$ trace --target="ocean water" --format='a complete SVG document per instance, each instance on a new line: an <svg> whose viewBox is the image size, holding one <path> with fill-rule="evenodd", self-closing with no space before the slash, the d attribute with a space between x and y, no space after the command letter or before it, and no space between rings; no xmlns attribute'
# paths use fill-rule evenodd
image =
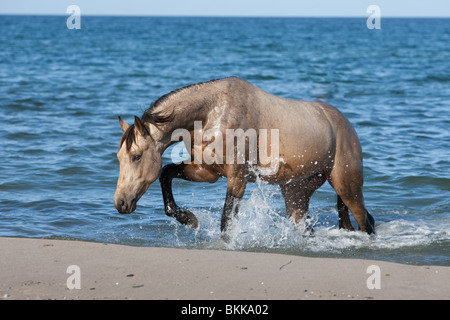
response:
<svg viewBox="0 0 450 320"><path fill-rule="evenodd" d="M80 30L69 30L66 26L67 16L0 16L0 236L67 239L133 245L284 253L297 255L373 259L413 264L450 265L450 19L382 19L382 30L368 30L365 18L236 18L82 17ZM228 76L239 76L280 97L324 101L338 107L353 124L360 138L364 154L365 202L376 221L377 234L374 238L361 233L338 230L334 191L326 183L312 198L310 212L315 232L313 237L291 226L286 215L279 187L258 183L252 184L247 188L239 217L233 227L231 240L227 243L222 241L219 230L226 180L210 184L174 181L174 196L180 206L191 209L199 219L199 229L192 230L165 216L159 183L155 182L139 202L135 214L119 215L112 202L119 168L116 153L121 134L117 114L130 122L160 96L181 86ZM163 157L165 163L170 163L170 149Z"/></svg>

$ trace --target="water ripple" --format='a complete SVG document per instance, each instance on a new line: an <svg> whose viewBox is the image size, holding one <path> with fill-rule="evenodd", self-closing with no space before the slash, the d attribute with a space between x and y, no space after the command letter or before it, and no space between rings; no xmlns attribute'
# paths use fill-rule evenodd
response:
<svg viewBox="0 0 450 320"><path fill-rule="evenodd" d="M386 19L382 30L367 30L364 19L316 19L84 17L82 30L66 30L64 17L2 16L0 20L0 42L5 49L0 52L0 137L2 144L0 151L0 236L44 237L142 245L265 251L309 255L371 258L417 264L426 263L448 265L450 191L450 114L449 19ZM223 179L214 185L174 182L174 193L178 203L198 214L200 229L195 231L184 227L164 215L160 186L155 183L140 201L137 213L125 216L118 215L112 202L119 167L115 153L122 133L116 119L119 114L128 119L142 114L152 101L169 91L188 84L232 75L240 76L274 94L287 98L324 101L338 107L352 122L360 138L364 154L365 201L377 222L377 238L338 230L334 191L327 185L313 196L311 212L316 232L312 238L294 229L285 215L284 204L278 189L259 185L249 187L232 242L226 245L220 238L219 227L226 186ZM162 158L166 164L171 158L166 155Z"/></svg>

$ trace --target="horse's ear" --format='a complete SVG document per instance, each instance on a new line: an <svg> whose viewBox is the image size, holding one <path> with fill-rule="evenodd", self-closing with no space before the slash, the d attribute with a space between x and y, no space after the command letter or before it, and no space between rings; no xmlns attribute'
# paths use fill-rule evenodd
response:
<svg viewBox="0 0 450 320"><path fill-rule="evenodd" d="M123 132L124 134L125 132L129 127L129 123L128 125L125 121L124 122L120 116L118 116L119 122Z"/></svg>
<svg viewBox="0 0 450 320"><path fill-rule="evenodd" d="M147 129L144 124L139 117L135 116L135 127L139 133L141 135L145 137L145 136L149 135L149 131Z"/></svg>

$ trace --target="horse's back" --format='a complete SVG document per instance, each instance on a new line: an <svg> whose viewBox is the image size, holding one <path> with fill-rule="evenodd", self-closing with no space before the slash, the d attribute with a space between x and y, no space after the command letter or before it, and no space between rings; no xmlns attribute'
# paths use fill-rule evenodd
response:
<svg viewBox="0 0 450 320"><path fill-rule="evenodd" d="M328 130L331 124L332 129L336 131L342 129L348 130L349 123L345 116L336 108L326 103L308 101L293 99L288 99L276 96L238 77L231 77L222 79L226 85L226 89L233 98L233 100L228 107L232 111L243 110L242 114L252 115L257 114L259 128L268 128L271 126L277 126L281 128L287 126L291 127L291 122L293 128L309 127L313 125L315 130Z"/></svg>
<svg viewBox="0 0 450 320"><path fill-rule="evenodd" d="M258 130L268 130L268 136L271 130L279 130L279 154L283 169L280 174L285 170L285 175L307 175L311 172L328 171L335 165L335 161L342 162L347 156L360 162L361 152L359 141L354 129L348 120L337 108L324 103L282 98L271 94L252 84L240 78L233 77L223 79L215 83L216 90L224 93L224 103L212 112L211 123L216 123L220 120L222 130L239 128L244 130L253 129Z"/></svg>
<svg viewBox="0 0 450 320"><path fill-rule="evenodd" d="M325 103L282 98L271 94L239 78L228 79L234 88L239 87L239 94L244 96L241 105L237 108L246 108L245 114L257 117L256 129L279 129L279 148L280 156L286 167L292 168L300 173L314 171L327 171L336 165L335 161L342 162L345 157L351 161L360 162L362 157L360 144L356 132L350 122L337 108Z"/></svg>

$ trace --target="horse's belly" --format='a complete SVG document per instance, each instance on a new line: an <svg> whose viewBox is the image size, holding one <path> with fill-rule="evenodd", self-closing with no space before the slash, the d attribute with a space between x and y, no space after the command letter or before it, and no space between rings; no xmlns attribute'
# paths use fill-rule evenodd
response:
<svg viewBox="0 0 450 320"><path fill-rule="evenodd" d="M323 174L327 175L333 167L335 152L335 143L332 134L328 133L322 136L310 137L306 139L301 139L301 135L294 137L286 138L280 135L279 150L277 159L273 154L269 164L259 164L262 169L260 171L269 173L264 175L264 179L271 182L287 181L291 179L300 179L309 177L314 174Z"/></svg>

